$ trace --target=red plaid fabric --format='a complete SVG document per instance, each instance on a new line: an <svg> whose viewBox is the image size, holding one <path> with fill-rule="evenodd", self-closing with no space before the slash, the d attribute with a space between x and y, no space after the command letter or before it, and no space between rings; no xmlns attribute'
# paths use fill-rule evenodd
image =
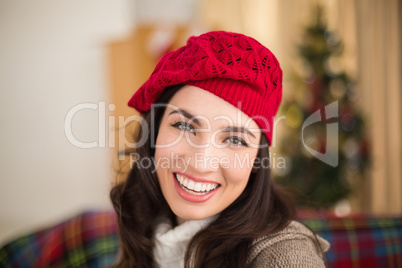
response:
<svg viewBox="0 0 402 268"><path fill-rule="evenodd" d="M86 212L54 226L16 239L3 246L0 250L0 267L8 267L12 268L21 267L95 267L108 267L112 265L116 257L118 247L117 224L114 212Z"/></svg>
<svg viewBox="0 0 402 268"><path fill-rule="evenodd" d="M114 212L107 211L105 212L89 212L83 213L54 226L45 229L16 239L4 245L0 250L0 267L110 267L115 260L118 249L118 239L116 218ZM347 267L360 268L381 267L402 268L402 217L388 217L354 216L341 219L326 213L321 214L304 212L299 215L301 221L331 243L331 248L326 254L329 267L349 268Z"/></svg>
<svg viewBox="0 0 402 268"><path fill-rule="evenodd" d="M355 215L344 218L340 218L330 214L306 213L300 213L300 221L308 226L331 243L331 249L326 254L329 267L333 267L346 268L351 267L355 268L386 267L402 268L402 217L378 217L363 215Z"/></svg>

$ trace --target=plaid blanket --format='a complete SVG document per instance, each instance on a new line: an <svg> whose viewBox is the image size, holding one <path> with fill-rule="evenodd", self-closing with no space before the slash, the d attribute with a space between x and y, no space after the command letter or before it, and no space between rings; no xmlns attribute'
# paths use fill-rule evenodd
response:
<svg viewBox="0 0 402 268"><path fill-rule="evenodd" d="M299 217L302 222L330 242L331 246L330 250L325 254L329 267L339 267L368 268L372 267L385 268L402 268L402 217L378 217L363 215L357 215L344 218L339 218L333 215L325 214L321 215L314 213L311 215L303 215Z"/></svg>
<svg viewBox="0 0 402 268"><path fill-rule="evenodd" d="M0 250L0 267L108 267L113 264L117 254L118 245L117 226L115 213L109 212L87 212L67 220L55 226L20 237L4 245ZM331 243L331 249L326 254L329 267L402 267L402 217L397 217L380 218L364 216L356 216L345 218L339 218L326 214L309 214L301 213L300 220Z"/></svg>
<svg viewBox="0 0 402 268"><path fill-rule="evenodd" d="M107 267L113 264L116 257L118 246L117 224L114 212L86 212L55 226L27 235L21 237L7 244L0 249L0 267L38 267L86 267L90 268Z"/></svg>

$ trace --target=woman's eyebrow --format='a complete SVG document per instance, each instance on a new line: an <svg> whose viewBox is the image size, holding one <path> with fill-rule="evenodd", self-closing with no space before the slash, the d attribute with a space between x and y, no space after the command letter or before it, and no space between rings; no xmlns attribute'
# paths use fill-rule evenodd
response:
<svg viewBox="0 0 402 268"><path fill-rule="evenodd" d="M236 132L245 133L250 135L255 138L256 138L254 134L250 131L247 129L243 127L240 127L235 126L231 127L228 127L222 130L222 132Z"/></svg>
<svg viewBox="0 0 402 268"><path fill-rule="evenodd" d="M187 111L183 109L177 109L169 113L169 115L177 113L177 114L181 114L182 115L199 126L201 126L201 122L193 115Z"/></svg>

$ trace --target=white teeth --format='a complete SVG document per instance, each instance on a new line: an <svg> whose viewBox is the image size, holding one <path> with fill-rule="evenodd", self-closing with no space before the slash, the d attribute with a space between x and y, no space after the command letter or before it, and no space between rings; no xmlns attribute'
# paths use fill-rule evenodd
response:
<svg viewBox="0 0 402 268"><path fill-rule="evenodd" d="M202 192L205 192L206 190L206 184L203 183L201 189Z"/></svg>
<svg viewBox="0 0 402 268"><path fill-rule="evenodd" d="M206 191L210 191L211 187L211 184L207 184L206 187Z"/></svg>
<svg viewBox="0 0 402 268"><path fill-rule="evenodd" d="M189 185L185 187L189 188L187 189L194 190L195 182L191 180L190 180L188 184Z"/></svg>
<svg viewBox="0 0 402 268"><path fill-rule="evenodd" d="M219 185L219 184L214 183L210 183L196 182L183 176L184 175L176 174L176 176L177 180L184 190L185 190L190 193L197 195L201 195L206 194L212 190L216 189Z"/></svg>
<svg viewBox="0 0 402 268"><path fill-rule="evenodd" d="M198 191L197 192L201 191L202 186L201 183L196 183L194 189L194 191Z"/></svg>

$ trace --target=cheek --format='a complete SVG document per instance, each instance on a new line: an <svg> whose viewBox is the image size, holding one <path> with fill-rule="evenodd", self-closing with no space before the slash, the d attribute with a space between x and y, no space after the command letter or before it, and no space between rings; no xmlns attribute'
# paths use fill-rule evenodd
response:
<svg viewBox="0 0 402 268"><path fill-rule="evenodd" d="M174 144L177 137L176 136L178 135L172 135L172 134L167 126L161 126L158 133L155 144L156 145L155 150L155 159L161 156L165 156L168 151L169 147L170 147Z"/></svg>
<svg viewBox="0 0 402 268"><path fill-rule="evenodd" d="M222 167L226 170L232 171L239 174L245 175L249 175L250 174L253 167L256 158L257 152L252 151L254 150L248 150L250 151L242 152L236 152L230 153L225 155L225 158L222 159Z"/></svg>
<svg viewBox="0 0 402 268"><path fill-rule="evenodd" d="M185 141L187 137L185 133L181 132L165 123L165 125L160 127L160 128L156 141L156 149L161 148L161 149L180 150L183 145L183 141Z"/></svg>
<svg viewBox="0 0 402 268"><path fill-rule="evenodd" d="M188 146L186 146L187 144L180 140L174 137L165 136L165 137L157 139L156 144L155 153L155 157L157 157L157 155L161 155L174 154L179 155L188 150Z"/></svg>
<svg viewBox="0 0 402 268"><path fill-rule="evenodd" d="M176 134L169 132L162 128L158 135L156 141L156 145L161 148L164 148L169 147L175 144L176 144L179 139L179 138Z"/></svg>
<svg viewBox="0 0 402 268"><path fill-rule="evenodd" d="M250 150L246 152L234 152L233 154L227 155L229 160L225 164L225 168L223 168L228 185L231 185L235 187L241 188L245 188L248 182L250 175L252 171L255 159L257 154L257 150Z"/></svg>
<svg viewBox="0 0 402 268"><path fill-rule="evenodd" d="M240 170L234 169L227 169L225 172L226 183L229 185L232 185L236 187L242 187L242 188L246 186L250 177L251 169L238 169Z"/></svg>
<svg viewBox="0 0 402 268"><path fill-rule="evenodd" d="M156 140L155 157L155 164L159 175L161 170L172 169L180 169L182 164L181 158L188 150L188 146L184 143L182 138L177 133L165 131L160 131L158 136Z"/></svg>

